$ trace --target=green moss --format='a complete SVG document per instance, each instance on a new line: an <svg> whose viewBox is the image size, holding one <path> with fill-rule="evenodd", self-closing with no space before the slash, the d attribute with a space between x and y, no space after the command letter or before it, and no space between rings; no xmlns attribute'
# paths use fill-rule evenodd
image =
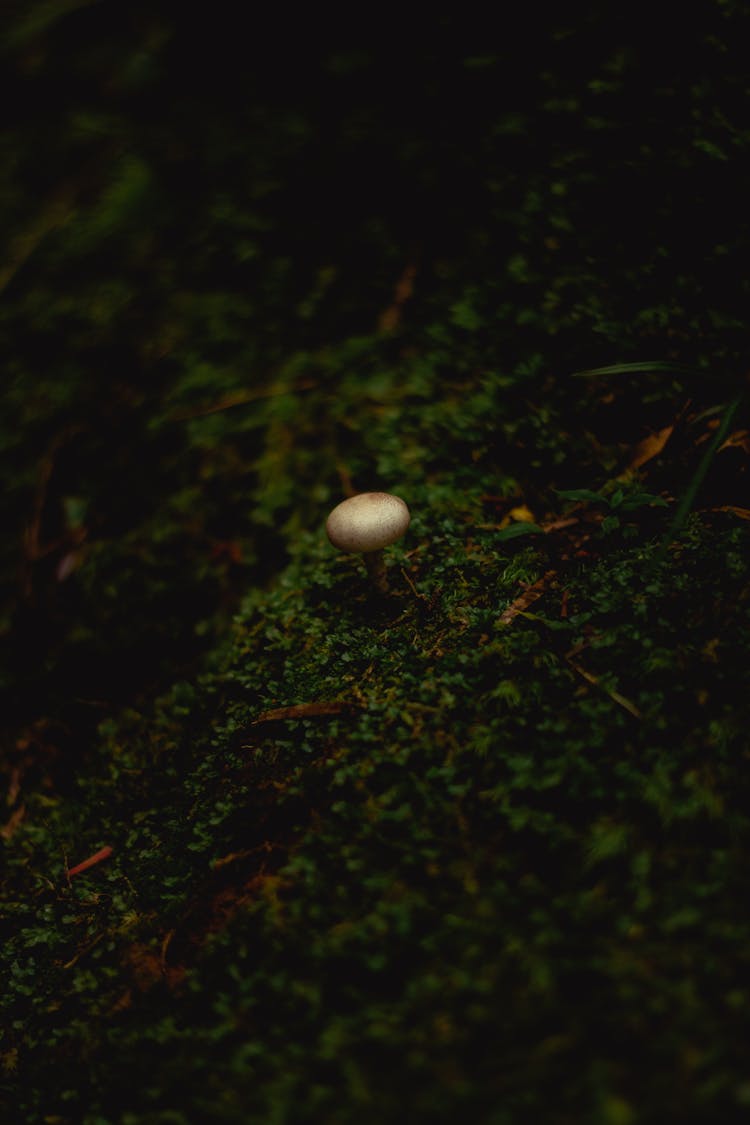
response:
<svg viewBox="0 0 750 1125"><path fill-rule="evenodd" d="M93 1087L76 1082L69 1111L122 1121L120 1106L146 1121L159 1105L191 1105L196 1115L231 1121L248 1112L264 1120L383 1119L405 1108L420 1119L449 1120L457 1111L492 1120L498 1099L510 1113L545 1114L553 1088L561 1115L604 1100L677 1105L664 1075L681 1075L680 1105L733 1105L739 1080L737 1052L724 1032L746 959L746 920L740 907L748 796L736 768L745 751L735 705L745 678L748 641L747 569L728 580L724 558L739 559L747 538L738 528L710 529L695 519L680 550L680 571L665 568L646 585L644 564L658 547L648 541L548 582L539 613L500 623L523 578L533 583L545 568L535 551L495 547L495 536L433 509L420 516L418 542L390 550L394 592L385 603L372 595L357 561L334 557L320 535L305 535L273 591L248 598L220 667L196 686L178 685L149 718L134 715L102 731L101 769L83 778L77 796L38 811L14 839L13 864L19 889L4 953L13 1000L8 1047L35 1112L41 1113L70 1053L85 1059ZM49 843L82 856L104 842L116 848L111 864L66 886ZM328 713L278 712L278 708L338 702ZM566 590L570 631L553 629ZM655 647L673 654L669 668L647 659ZM133 1088L127 1074L151 1072L154 1081ZM662 1029L656 1045L644 1033L654 1024Z"/></svg>

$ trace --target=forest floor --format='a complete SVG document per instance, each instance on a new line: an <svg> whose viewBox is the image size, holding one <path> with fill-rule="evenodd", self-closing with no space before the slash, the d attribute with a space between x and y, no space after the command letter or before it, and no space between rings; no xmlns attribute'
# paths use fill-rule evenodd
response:
<svg viewBox="0 0 750 1125"><path fill-rule="evenodd" d="M479 56L441 23L414 51L297 44L283 58L177 15L165 0L126 17L91 3L32 5L5 21L8 122L1 185L6 215L0 322L6 365L0 430L5 538L0 553L3 712L0 908L0 1103L8 1125L145 1125L439 1122L637 1125L741 1121L750 1108L750 742L750 421L747 398L748 148L745 6L707 2L670 53L589 10L582 23L524 31ZM359 557L335 553L324 533L325 516L344 496L375 488L404 497L413 517L406 537L386 550L390 592L374 591Z"/></svg>

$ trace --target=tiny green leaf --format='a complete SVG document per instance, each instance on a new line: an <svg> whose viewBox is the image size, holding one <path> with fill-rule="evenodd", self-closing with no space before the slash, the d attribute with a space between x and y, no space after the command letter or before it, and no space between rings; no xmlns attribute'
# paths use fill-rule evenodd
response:
<svg viewBox="0 0 750 1125"><path fill-rule="evenodd" d="M502 541L510 540L522 536L530 534L544 534L543 529L535 523L529 522L515 522L499 532L497 538Z"/></svg>
<svg viewBox="0 0 750 1125"><path fill-rule="evenodd" d="M630 511L643 506L656 506L667 507L667 501L661 497L653 494L641 493L636 493L624 499L620 507L622 511Z"/></svg>

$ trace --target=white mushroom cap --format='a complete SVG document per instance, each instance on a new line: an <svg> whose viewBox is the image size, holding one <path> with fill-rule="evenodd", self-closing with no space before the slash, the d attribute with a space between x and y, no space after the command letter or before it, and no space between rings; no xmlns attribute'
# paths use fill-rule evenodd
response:
<svg viewBox="0 0 750 1125"><path fill-rule="evenodd" d="M365 492L353 496L337 505L328 516L326 530L331 544L342 551L352 553L367 553L377 551L393 543L405 533L410 523L410 514L406 503L396 495L380 492Z"/></svg>

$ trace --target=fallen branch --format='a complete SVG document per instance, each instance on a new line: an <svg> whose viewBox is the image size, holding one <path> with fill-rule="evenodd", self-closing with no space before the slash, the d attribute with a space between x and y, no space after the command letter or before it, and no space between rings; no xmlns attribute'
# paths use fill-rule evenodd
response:
<svg viewBox="0 0 750 1125"><path fill-rule="evenodd" d="M332 702L317 702L286 706L270 710L262 713L253 720L250 725L254 726L265 723L348 713L358 709L360 705L347 701L334 701Z"/></svg>

